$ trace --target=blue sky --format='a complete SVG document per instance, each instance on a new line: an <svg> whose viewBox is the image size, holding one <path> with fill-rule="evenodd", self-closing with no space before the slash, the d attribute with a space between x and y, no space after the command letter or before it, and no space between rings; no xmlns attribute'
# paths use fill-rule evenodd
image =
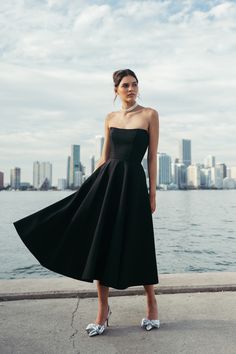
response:
<svg viewBox="0 0 236 354"><path fill-rule="evenodd" d="M160 119L160 133L159 152L169 153L173 158L178 156L178 138L192 138L193 162L203 162L204 157L209 154L216 155L216 162L224 162L229 166L236 165L236 123L235 118L236 104L235 100L236 84L235 66L236 58L235 31L236 1L176 1L172 0L160 1L96 1L62 0L34 1L13 0L0 3L0 70L1 74L0 87L1 93L0 168L5 174L5 180L8 181L10 168L17 166L22 167L22 181L32 181L32 165L35 160L49 161L53 162L53 183L57 184L57 178L66 176L66 160L72 144L80 144L82 162L90 174L89 160L94 151L94 138L96 134L103 134L105 117L109 111L120 110L120 102L113 103L114 96L112 78L113 71L122 68L130 68L138 75L141 100L137 100L141 105L154 108L158 111Z"/></svg>

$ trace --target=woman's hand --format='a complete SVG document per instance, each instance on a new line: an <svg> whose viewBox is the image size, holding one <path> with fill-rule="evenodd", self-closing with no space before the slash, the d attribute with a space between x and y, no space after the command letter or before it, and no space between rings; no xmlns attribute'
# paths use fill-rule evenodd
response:
<svg viewBox="0 0 236 354"><path fill-rule="evenodd" d="M156 194L149 194L150 204L152 213L155 211L156 207Z"/></svg>
<svg viewBox="0 0 236 354"><path fill-rule="evenodd" d="M93 172L98 169L101 165L102 165L107 161L105 161L101 159L97 162L97 163L95 167Z"/></svg>

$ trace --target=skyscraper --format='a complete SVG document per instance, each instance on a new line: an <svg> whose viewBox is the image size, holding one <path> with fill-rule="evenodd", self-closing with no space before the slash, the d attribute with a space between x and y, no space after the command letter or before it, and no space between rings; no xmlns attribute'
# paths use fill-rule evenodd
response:
<svg viewBox="0 0 236 354"><path fill-rule="evenodd" d="M201 168L200 171L200 184L202 188L210 188L211 184L211 169L209 168Z"/></svg>
<svg viewBox="0 0 236 354"><path fill-rule="evenodd" d="M19 189L20 187L21 171L22 170L18 167L14 167L16 168L11 169L10 174L10 182L11 188L15 189Z"/></svg>
<svg viewBox="0 0 236 354"><path fill-rule="evenodd" d="M187 168L187 184L189 187L193 187L198 188L200 187L200 166L199 164L195 164L193 165L189 165Z"/></svg>
<svg viewBox="0 0 236 354"><path fill-rule="evenodd" d="M39 161L35 161L33 164L33 186L38 189L39 188L40 180L40 163Z"/></svg>
<svg viewBox="0 0 236 354"><path fill-rule="evenodd" d="M52 184L52 164L49 162L43 162L35 161L33 164L33 186L37 189L42 189L40 188L46 189L51 188Z"/></svg>
<svg viewBox="0 0 236 354"><path fill-rule="evenodd" d="M236 179L236 166L231 166L230 169L230 176L229 177Z"/></svg>
<svg viewBox="0 0 236 354"><path fill-rule="evenodd" d="M73 169L73 183L75 183L75 177L78 171L81 171L80 164L80 145L72 145L71 150L71 161Z"/></svg>
<svg viewBox="0 0 236 354"><path fill-rule="evenodd" d="M67 184L68 188L72 188L81 186L82 181L81 172L83 175L83 170L82 165L80 159L80 145L76 145L75 144L71 145L71 156L68 156L67 165Z"/></svg>
<svg viewBox="0 0 236 354"><path fill-rule="evenodd" d="M223 164L217 164L213 167L211 167L211 187L217 188L218 189L222 189L223 187L224 172L224 168Z"/></svg>
<svg viewBox="0 0 236 354"><path fill-rule="evenodd" d="M159 185L161 184L165 184L167 185L171 183L171 157L165 153L159 153L158 156L158 169L157 180Z"/></svg>
<svg viewBox="0 0 236 354"><path fill-rule="evenodd" d="M95 157L93 154L90 158L90 159L91 172L92 174L95 169L95 165L96 167L95 162Z"/></svg>
<svg viewBox="0 0 236 354"><path fill-rule="evenodd" d="M185 164L181 163L174 163L173 171L174 169L173 178L173 182L177 185L179 189L186 189L187 183L187 168Z"/></svg>
<svg viewBox="0 0 236 354"><path fill-rule="evenodd" d="M4 173L0 171L0 189L3 189L4 187Z"/></svg>
<svg viewBox="0 0 236 354"><path fill-rule="evenodd" d="M58 187L57 185L58 190L65 190L67 186L66 182L67 184L67 182L65 178L59 178L58 181Z"/></svg>
<svg viewBox="0 0 236 354"><path fill-rule="evenodd" d="M104 137L101 135L96 135L95 138L95 166L96 164L100 158L101 157L104 141Z"/></svg>
<svg viewBox="0 0 236 354"><path fill-rule="evenodd" d="M184 164L188 167L190 164L191 166L191 140L189 139L181 139L179 143L179 162Z"/></svg>
<svg viewBox="0 0 236 354"><path fill-rule="evenodd" d="M71 156L68 156L67 161L67 175L66 182L67 188L69 188L72 182L71 181L71 177L70 179L71 174L71 170L70 172L71 166Z"/></svg>
<svg viewBox="0 0 236 354"><path fill-rule="evenodd" d="M204 167L207 168L215 167L215 162L216 164L215 160L215 156L211 155L207 155L204 160Z"/></svg>

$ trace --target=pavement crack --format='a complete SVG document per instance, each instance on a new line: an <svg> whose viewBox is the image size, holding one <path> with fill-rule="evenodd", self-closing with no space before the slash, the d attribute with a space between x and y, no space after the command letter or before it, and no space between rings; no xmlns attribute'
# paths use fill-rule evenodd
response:
<svg viewBox="0 0 236 354"><path fill-rule="evenodd" d="M71 323L72 324L70 324L73 330L73 332L70 337L69 339L72 340L72 345L74 350L76 350L75 345L75 337L78 332L78 330L75 326L74 328L74 322L75 316L79 306L80 298L79 296L78 296L75 308L73 312L72 311ZM78 354L81 352L77 351L76 354Z"/></svg>

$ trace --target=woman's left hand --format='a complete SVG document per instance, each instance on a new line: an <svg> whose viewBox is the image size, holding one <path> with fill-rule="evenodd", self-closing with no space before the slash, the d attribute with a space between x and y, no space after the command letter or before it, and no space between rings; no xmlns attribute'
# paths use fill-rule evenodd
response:
<svg viewBox="0 0 236 354"><path fill-rule="evenodd" d="M149 194L150 204L152 213L155 211L156 207L156 194Z"/></svg>

